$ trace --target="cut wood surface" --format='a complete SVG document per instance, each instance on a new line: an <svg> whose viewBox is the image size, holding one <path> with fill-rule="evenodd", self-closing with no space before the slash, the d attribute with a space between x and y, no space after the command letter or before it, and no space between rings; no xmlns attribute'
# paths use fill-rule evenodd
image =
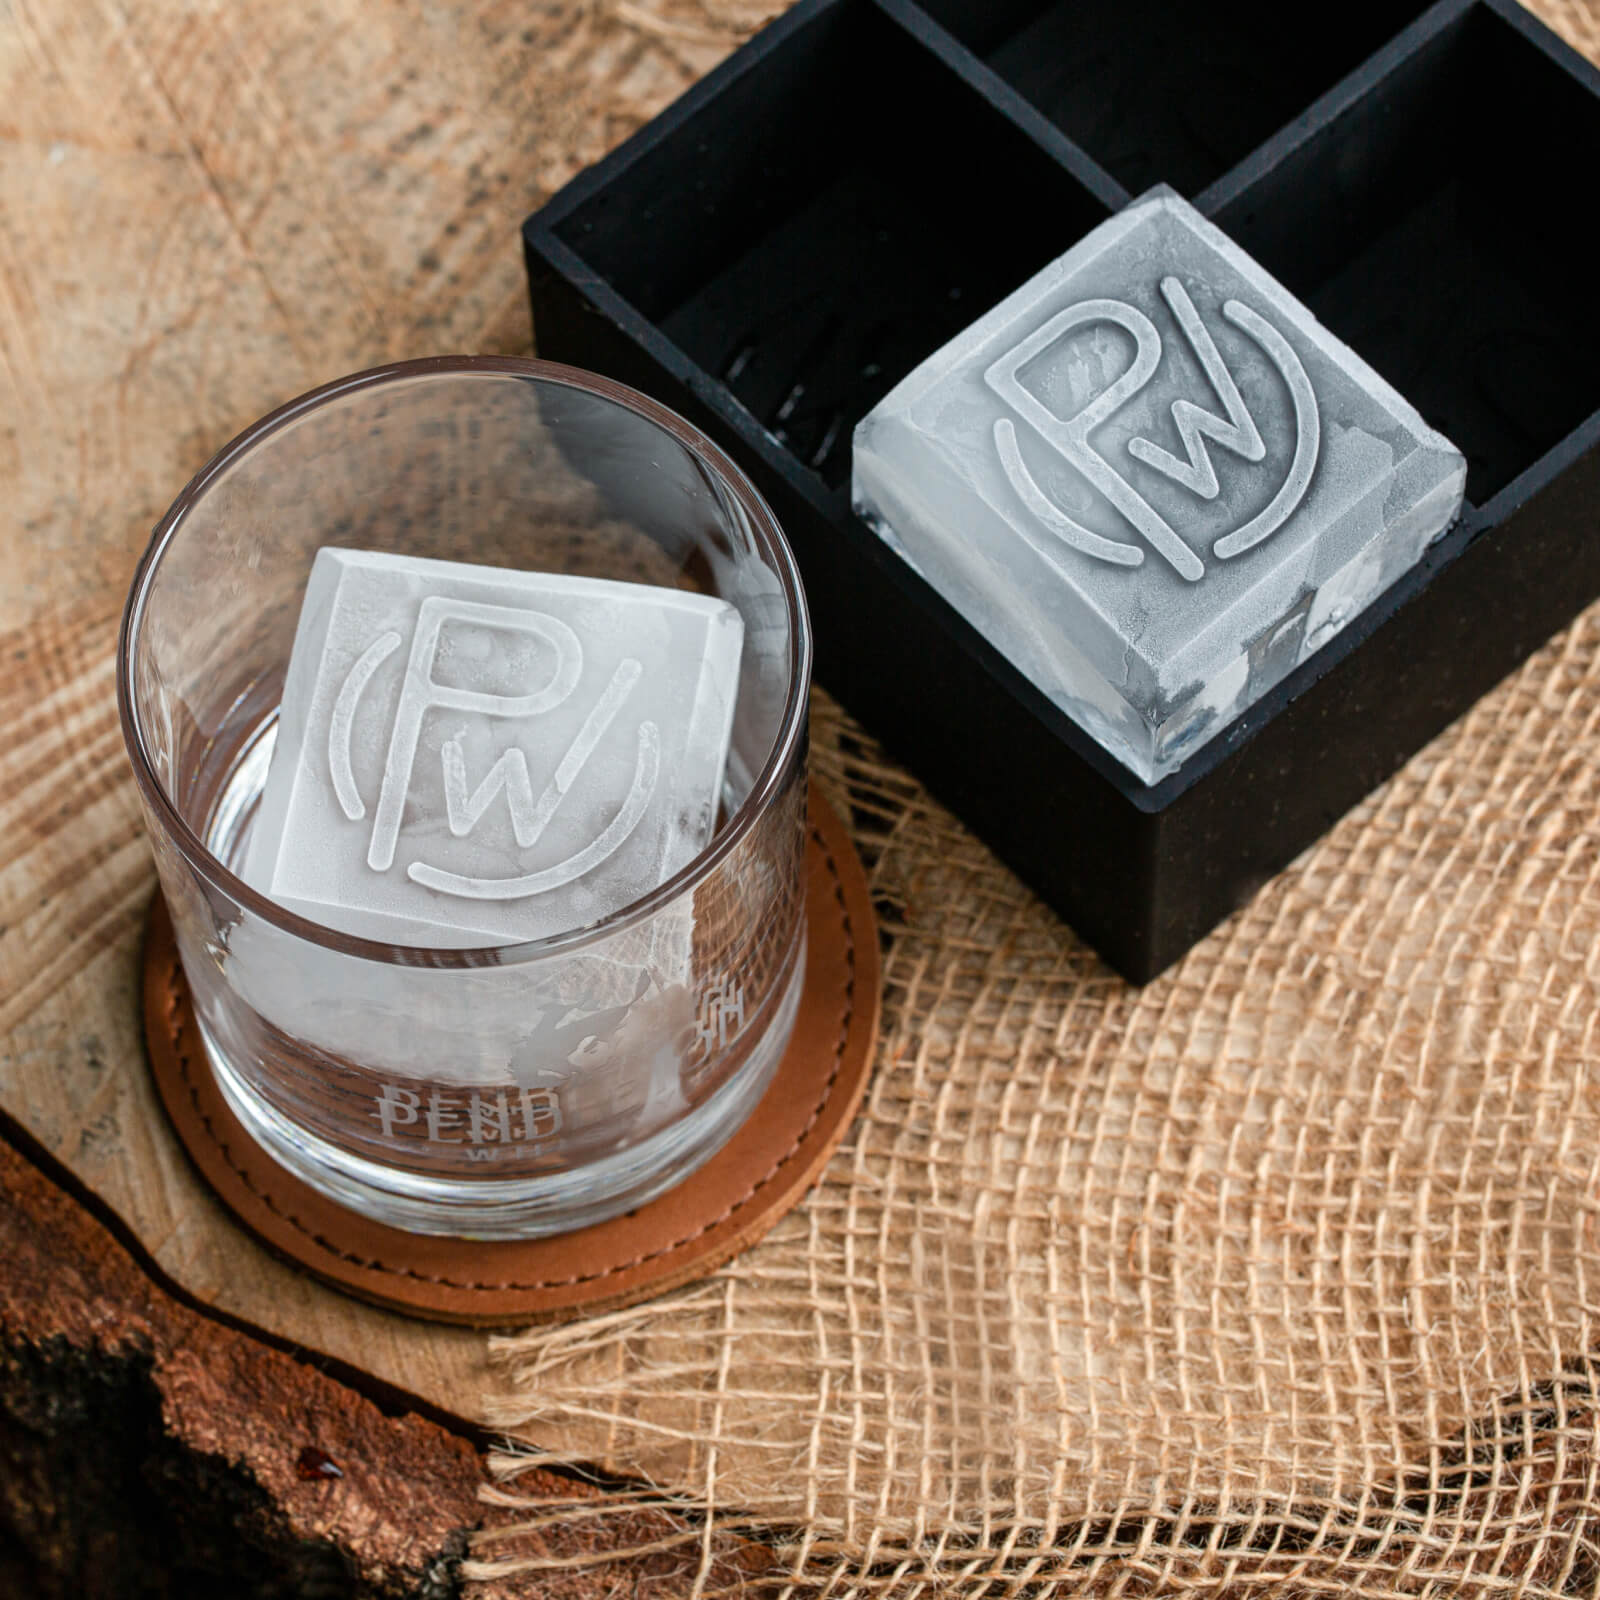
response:
<svg viewBox="0 0 1600 1600"><path fill-rule="evenodd" d="M448 352L532 352L518 225L558 185L660 109L780 7L762 3L513 4L506 0L331 0L311 8L248 0L19 0L0 7L0 469L8 514L0 529L0 1105L126 1221L162 1270L202 1300L459 1413L478 1395L486 1341L477 1333L425 1325L356 1304L280 1263L236 1228L189 1166L160 1113L144 1061L137 992L140 937L155 880L115 716L113 661L118 610L153 522L214 449L266 411L318 383L383 361Z"/></svg>
<svg viewBox="0 0 1600 1600"><path fill-rule="evenodd" d="M233 1224L185 1160L157 1107L139 1034L138 945L155 880L115 717L113 659L117 614L153 521L212 452L262 413L323 381L388 360L459 351L528 354L531 340L517 225L559 185L672 99L778 9L776 0L262 0L0 0L0 474L8 513L0 522L0 1107L120 1217L161 1272L200 1303L343 1362L455 1415L471 1415L484 1383L484 1336L425 1325L348 1300L277 1261ZM31 1296L96 1339L92 1307L111 1304L91 1272L38 1269ZM237 1359L221 1342L145 1307L150 1344L204 1365ZM1541 0L1532 8L1593 58L1600 58L1600 10L1586 0ZM69 1250L71 1227L49 1225L30 1244L38 1264ZM284 1480L285 1506L306 1505L312 1537L328 1504ZM38 1182L15 1181L12 1201L28 1215L44 1204ZM440 1539L457 1502L440 1488ZM282 1452L250 1469L281 1474Z"/></svg>
<svg viewBox="0 0 1600 1600"><path fill-rule="evenodd" d="M152 1593L182 1592L183 1581L226 1580L232 1593L296 1592L347 1573L356 1593L449 1593L448 1573L464 1555L467 1531L481 1522L479 1457L470 1443L414 1415L386 1416L369 1400L285 1353L194 1313L163 1293L100 1226L13 1149L0 1142L0 1247L7 1265L0 1287L0 1588L10 1594L132 1592L135 1572Z"/></svg>

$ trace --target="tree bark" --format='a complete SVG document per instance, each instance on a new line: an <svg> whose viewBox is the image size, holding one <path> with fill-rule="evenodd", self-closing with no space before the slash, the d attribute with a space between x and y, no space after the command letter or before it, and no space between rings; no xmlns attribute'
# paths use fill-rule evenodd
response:
<svg viewBox="0 0 1600 1600"><path fill-rule="evenodd" d="M8 1144L0 1146L0 1593L54 1600L223 1594L242 1600L329 1595L441 1599L457 1593L467 1531L477 1523L480 1463L473 1443L413 1414L385 1415L375 1403L298 1359L180 1304L150 1279L102 1225Z"/></svg>
<svg viewBox="0 0 1600 1600"><path fill-rule="evenodd" d="M686 1592L693 1578L690 1555L610 1556L603 1567L539 1573L500 1583L464 1584L460 1570L470 1532L489 1520L478 1497L484 1467L476 1440L415 1412L380 1386L365 1394L297 1354L174 1298L91 1211L6 1136L0 1127L0 1596L22 1600L161 1600L211 1594L233 1600L447 1600L508 1600L514 1595L593 1600L612 1591L661 1598ZM620 1508L616 1515L552 1531L516 1553L547 1556L625 1550L661 1537L660 1516ZM519 1491L605 1499L604 1492L565 1478L521 1479Z"/></svg>

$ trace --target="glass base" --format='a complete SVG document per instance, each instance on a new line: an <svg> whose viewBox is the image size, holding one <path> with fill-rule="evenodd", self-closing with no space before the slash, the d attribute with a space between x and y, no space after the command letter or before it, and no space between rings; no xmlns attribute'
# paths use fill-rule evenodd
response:
<svg viewBox="0 0 1600 1600"><path fill-rule="evenodd" d="M375 1163L339 1148L289 1121L250 1087L247 1076L235 1069L203 1023L200 1030L220 1092L248 1134L278 1163L320 1193L381 1224L416 1233L483 1240L527 1239L577 1230L635 1209L682 1181L724 1145L755 1110L772 1079L792 1033L804 985L804 944L766 1033L742 1067L706 1101L637 1145L575 1168L525 1179L432 1177Z"/></svg>

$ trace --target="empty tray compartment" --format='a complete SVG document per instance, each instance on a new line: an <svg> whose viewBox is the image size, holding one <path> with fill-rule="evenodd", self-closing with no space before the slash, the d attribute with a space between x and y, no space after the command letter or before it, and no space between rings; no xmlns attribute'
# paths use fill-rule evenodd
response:
<svg viewBox="0 0 1600 1600"><path fill-rule="evenodd" d="M1216 220L1399 390L1468 456L1468 501L1484 506L1600 408L1600 303L1592 291L1595 263L1583 177L1600 167L1600 99L1555 57L1544 34L1511 9L1477 4L1461 7L1448 26L1391 69L1368 93L1317 130L1218 209Z"/></svg>
<svg viewBox="0 0 1600 1600"><path fill-rule="evenodd" d="M851 429L884 392L935 349L1107 214L1103 206L895 20L866 0L844 0L806 11L782 49L761 57L616 182L556 225L556 233L805 468L833 488L849 481Z"/></svg>
<svg viewBox="0 0 1600 1600"><path fill-rule="evenodd" d="M1131 194L1163 181L1192 197L1224 173L1427 9L1415 0L1358 0L1310 17L1291 13L1273 0L1217 0L1205 5L1181 5L1169 0L921 0L922 8L1062 130Z"/></svg>

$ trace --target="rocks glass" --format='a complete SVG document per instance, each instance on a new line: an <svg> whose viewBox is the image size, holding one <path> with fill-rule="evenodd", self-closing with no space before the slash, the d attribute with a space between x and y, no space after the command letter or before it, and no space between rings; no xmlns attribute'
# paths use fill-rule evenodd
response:
<svg viewBox="0 0 1600 1600"><path fill-rule="evenodd" d="M727 456L676 415L616 383L544 362L462 357L405 363L350 377L292 402L247 430L196 476L158 526L136 575L120 634L118 689L123 729L209 1062L238 1120L277 1160L319 1191L387 1225L430 1233L504 1239L573 1229L635 1207L684 1177L728 1139L761 1099L794 1025L804 972L803 871L809 628L795 563L769 510ZM742 621L732 733L712 841L667 880L610 914L534 940L445 948L359 937L286 910L244 881L302 601L318 550L329 548L656 586L726 601ZM350 794L345 815L372 825L378 795Z"/></svg>

